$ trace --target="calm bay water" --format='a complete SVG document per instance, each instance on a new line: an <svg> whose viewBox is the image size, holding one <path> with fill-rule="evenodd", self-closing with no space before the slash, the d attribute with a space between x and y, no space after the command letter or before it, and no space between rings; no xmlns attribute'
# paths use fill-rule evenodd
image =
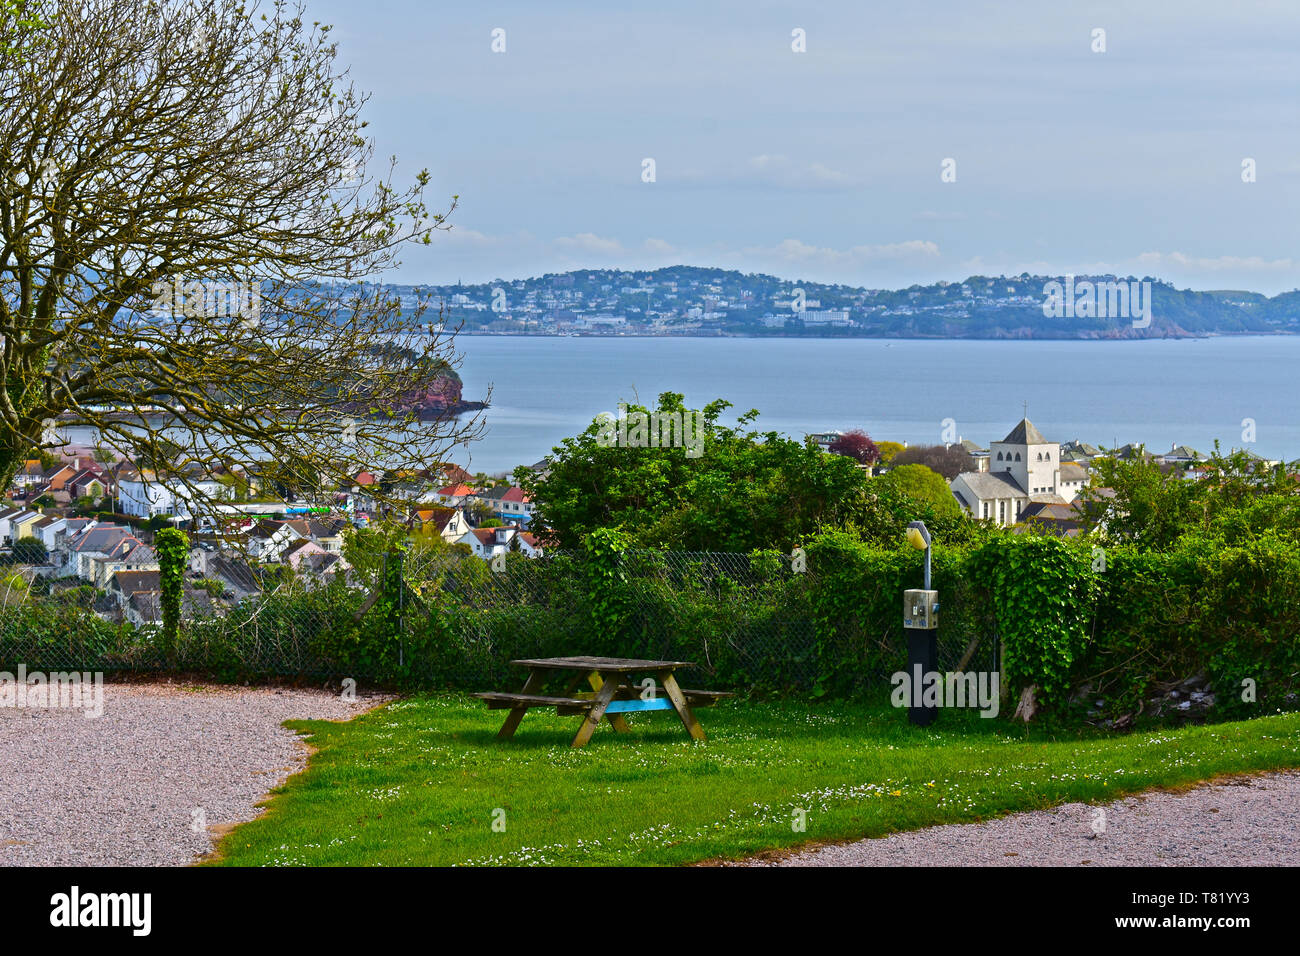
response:
<svg viewBox="0 0 1300 956"><path fill-rule="evenodd" d="M494 388L483 439L452 455L472 471L499 472L538 460L563 438L577 434L601 411L615 412L620 399L653 405L660 391L684 392L688 407L697 408L718 397L733 402L736 411L758 408L757 427L801 438L806 432L861 427L874 438L917 443L938 443L944 418L955 419L959 435L983 444L1002 438L1021 417L1027 400L1029 418L1054 442L1078 438L1101 446L1141 441L1157 452L1182 443L1208 453L1217 437L1225 448L1245 447L1268 458L1300 458L1300 337L1249 337L1115 342L582 337L576 338L465 336L458 339L466 399L480 399L490 384ZM1242 419L1256 422L1256 442L1242 442Z"/></svg>
<svg viewBox="0 0 1300 956"><path fill-rule="evenodd" d="M984 446L1004 436L1021 417L1027 401L1029 417L1050 441L1079 439L1102 446L1144 441L1155 452L1183 443L1208 453L1217 437L1225 450L1242 446L1268 458L1300 459L1300 337L1247 337L1119 342L578 337L464 336L457 340L466 400L481 399L491 385L492 407L483 412L483 438L447 456L474 472L501 473L539 460L564 438L578 434L602 411L615 412L621 399L654 405L661 391L681 392L692 409L721 397L733 403L732 414L755 408L761 412L755 427L801 438L808 432L862 428L875 439L927 444L940 442L944 418L955 419L957 433ZM95 435L87 429L70 429L71 441L92 445ZM1255 443L1244 442L1242 420L1255 420Z"/></svg>

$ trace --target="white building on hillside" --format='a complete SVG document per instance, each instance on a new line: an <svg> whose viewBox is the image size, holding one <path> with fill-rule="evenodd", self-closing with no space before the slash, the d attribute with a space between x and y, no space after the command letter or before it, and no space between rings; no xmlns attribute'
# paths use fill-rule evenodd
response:
<svg viewBox="0 0 1300 956"><path fill-rule="evenodd" d="M136 473L124 472L119 481L120 511L128 516L149 517L156 515L192 517L191 506L196 495L179 479L160 476L150 471ZM215 498L221 497L225 489L219 481L208 477L190 480L198 493L206 497Z"/></svg>

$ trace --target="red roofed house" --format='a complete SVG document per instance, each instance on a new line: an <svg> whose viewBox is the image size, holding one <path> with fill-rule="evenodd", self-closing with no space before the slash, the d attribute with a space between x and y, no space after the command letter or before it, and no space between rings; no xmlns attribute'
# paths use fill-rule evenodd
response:
<svg viewBox="0 0 1300 956"><path fill-rule="evenodd" d="M440 488L436 493L437 500L443 505L455 508L464 504L466 500L476 495L476 490L471 486L464 483L456 483Z"/></svg>
<svg viewBox="0 0 1300 956"><path fill-rule="evenodd" d="M534 509L531 499L517 486L503 484L480 491L474 496L489 505L501 520L526 526L531 520Z"/></svg>
<svg viewBox="0 0 1300 956"><path fill-rule="evenodd" d="M59 464L46 471L44 476L47 488L51 493L67 491L66 486L70 479L77 474L78 469L68 464Z"/></svg>

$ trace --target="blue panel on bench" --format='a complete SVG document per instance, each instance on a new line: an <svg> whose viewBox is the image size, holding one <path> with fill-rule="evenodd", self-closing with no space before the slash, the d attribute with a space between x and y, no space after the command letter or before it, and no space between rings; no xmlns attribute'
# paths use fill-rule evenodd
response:
<svg viewBox="0 0 1300 956"><path fill-rule="evenodd" d="M671 700L667 698L656 698L647 700L638 699L634 700L614 700L606 708L606 713L615 713L649 711L669 710L674 709Z"/></svg>

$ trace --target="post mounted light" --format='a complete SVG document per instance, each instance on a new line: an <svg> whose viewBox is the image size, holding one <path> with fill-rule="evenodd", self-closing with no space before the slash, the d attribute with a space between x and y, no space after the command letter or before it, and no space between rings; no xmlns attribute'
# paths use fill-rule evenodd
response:
<svg viewBox="0 0 1300 956"><path fill-rule="evenodd" d="M906 539L911 546L924 552L923 589L908 589L904 591L904 626L908 633L908 669L913 687L919 687L926 674L937 672L937 617L939 606L937 591L931 589L931 536L923 521L914 521L907 524ZM937 706L909 706L909 721L915 725L928 726L937 715Z"/></svg>

